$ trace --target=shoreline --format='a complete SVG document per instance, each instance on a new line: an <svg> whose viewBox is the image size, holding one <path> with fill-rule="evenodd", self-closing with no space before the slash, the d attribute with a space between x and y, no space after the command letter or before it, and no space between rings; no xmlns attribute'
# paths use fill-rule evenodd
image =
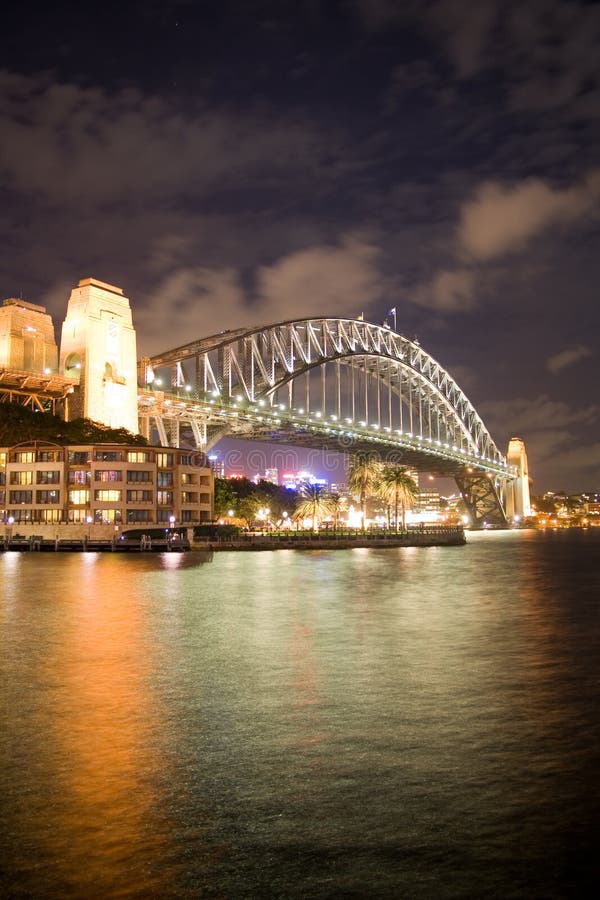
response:
<svg viewBox="0 0 600 900"><path fill-rule="evenodd" d="M386 548L429 546L462 546L466 544L464 529L457 527L440 527L400 533L353 533L301 535L290 534L238 536L234 538L220 539L195 539L192 543L192 549L206 549L214 551L232 550L238 552L249 552L265 550L291 549L306 550L334 550L377 547Z"/></svg>
<svg viewBox="0 0 600 900"><path fill-rule="evenodd" d="M337 550L357 548L384 548L450 546L463 546L467 543L464 529L459 526L433 526L397 533L383 531L371 532L339 532L325 533L297 532L265 534L242 534L229 537L193 537L193 530L189 529L187 537L175 535L158 538L145 535L128 540L117 533L94 534L92 529L83 533L75 533L68 528L54 528L54 534L42 534L42 529L33 527L26 534L13 531L0 538L0 552L18 551L31 552L182 552L197 550L248 552L275 550Z"/></svg>

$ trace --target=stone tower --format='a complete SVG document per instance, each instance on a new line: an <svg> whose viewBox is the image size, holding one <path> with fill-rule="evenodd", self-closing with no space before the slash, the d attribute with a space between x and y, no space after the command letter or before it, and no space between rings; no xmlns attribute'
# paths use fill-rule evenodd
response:
<svg viewBox="0 0 600 900"><path fill-rule="evenodd" d="M527 455L525 449L525 445L522 439L514 437L509 442L507 457L508 464L517 468L519 474L515 481L509 484L507 489L506 506L507 516L509 520L517 516L522 518L531 516L530 490Z"/></svg>
<svg viewBox="0 0 600 900"><path fill-rule="evenodd" d="M120 288L92 278L79 280L78 286L72 290L62 331L60 350L60 374L79 381L79 389L70 402L69 419L83 416L112 427L123 427L134 433L138 434L137 397L137 361L136 338L129 301Z"/></svg>
<svg viewBox="0 0 600 900"><path fill-rule="evenodd" d="M58 353L51 316L45 312L47 308L14 298L4 300L0 310L0 366L10 370L39 372L48 374L57 372Z"/></svg>

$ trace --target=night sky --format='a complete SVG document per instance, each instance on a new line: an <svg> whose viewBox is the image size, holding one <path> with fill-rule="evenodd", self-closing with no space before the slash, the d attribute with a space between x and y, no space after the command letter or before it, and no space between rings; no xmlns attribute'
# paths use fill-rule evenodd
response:
<svg viewBox="0 0 600 900"><path fill-rule="evenodd" d="M457 380L502 448L513 434L525 438L535 491L600 489L598 338L600 331L600 7L597 3L511 0L414 0L302 0L191 2L140 1L117 4L11 4L2 15L0 113L1 296L18 296L47 306L59 330L70 291L80 278L92 276L121 286L132 302L140 356L151 354L224 329L314 314L356 316L379 322L395 306L399 331L418 340Z"/></svg>

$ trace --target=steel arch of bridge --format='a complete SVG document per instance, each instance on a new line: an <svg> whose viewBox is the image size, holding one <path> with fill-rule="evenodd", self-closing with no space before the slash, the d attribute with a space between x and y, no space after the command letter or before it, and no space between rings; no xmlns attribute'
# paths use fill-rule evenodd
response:
<svg viewBox="0 0 600 900"><path fill-rule="evenodd" d="M191 429L196 445L205 450L226 434L265 440L276 439L313 446L338 444L338 448L394 450L406 464L455 477L474 518L505 523L500 496L504 482L514 476L474 407L452 377L417 343L384 326L350 318L312 318L278 323L264 327L223 332L143 360L140 375L145 386L140 395L140 421L146 434L154 423L162 442L179 443L181 426ZM158 374L163 375L171 390L157 391Z"/></svg>

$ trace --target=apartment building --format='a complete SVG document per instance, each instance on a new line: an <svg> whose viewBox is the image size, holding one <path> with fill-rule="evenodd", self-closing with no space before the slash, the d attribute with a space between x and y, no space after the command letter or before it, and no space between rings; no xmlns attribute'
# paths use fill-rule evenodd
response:
<svg viewBox="0 0 600 900"><path fill-rule="evenodd" d="M151 447L117 444L74 445L65 446L39 441L0 448L0 522L11 524L54 524L65 523L125 526L174 524L179 525L210 521L213 515L214 481L206 456L199 451L164 447Z"/></svg>

